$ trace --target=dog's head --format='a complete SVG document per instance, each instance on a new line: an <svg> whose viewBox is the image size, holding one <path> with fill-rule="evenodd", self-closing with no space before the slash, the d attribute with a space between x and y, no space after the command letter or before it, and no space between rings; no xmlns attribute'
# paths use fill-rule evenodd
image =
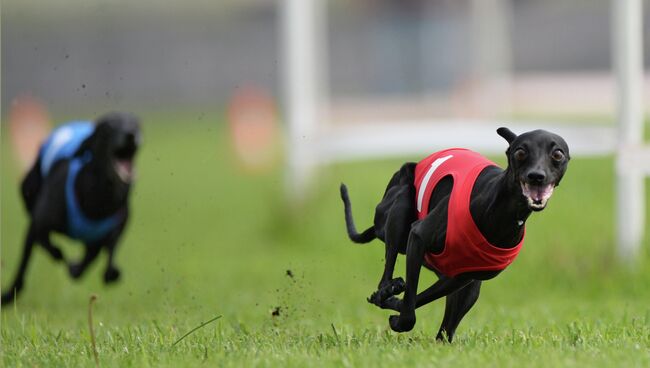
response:
<svg viewBox="0 0 650 368"><path fill-rule="evenodd" d="M108 175L118 179L122 182L128 184L134 179L135 173L133 161L139 147L141 140L139 125L139 120L134 114L119 112L113 112L100 116L96 121L95 131L87 141L90 149L93 155L93 160L98 160L108 171Z"/></svg>
<svg viewBox="0 0 650 368"><path fill-rule="evenodd" d="M533 211L540 211L544 209L556 186L558 186L567 168L570 157L568 145L562 137L544 130L536 130L517 135L508 129L501 127L496 132L510 144L506 152L508 160L508 169L512 174L516 186L521 189L522 199L526 201L528 208Z"/></svg>

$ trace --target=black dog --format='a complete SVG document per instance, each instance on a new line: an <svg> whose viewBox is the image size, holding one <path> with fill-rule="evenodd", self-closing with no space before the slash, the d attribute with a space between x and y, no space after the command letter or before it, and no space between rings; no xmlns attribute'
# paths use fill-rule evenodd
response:
<svg viewBox="0 0 650 368"><path fill-rule="evenodd" d="M108 252L108 262L103 279L107 283L116 281L120 274L113 259L118 240L124 229L128 219L128 198L133 176L133 160L140 142L139 121L133 114L113 112L102 116L95 122L72 122L57 128L41 147L37 160L22 182L22 196L30 218L22 256L16 277L9 289L1 294L2 305L14 299L24 286L24 278L34 244L39 243L55 260L65 260L62 251L50 242L50 232L58 232L83 242L86 247L85 255L80 262L68 264L70 276L78 279L103 248Z"/></svg>
<svg viewBox="0 0 650 368"><path fill-rule="evenodd" d="M361 233L357 233L352 217L350 200L345 185L341 184L341 194L345 207L345 215L348 234L351 240L358 243L366 243L378 237L386 244L385 268L377 290L368 300L381 308L395 310L401 314L389 317L390 327L397 332L410 331L416 322L415 309L443 296L447 297L444 317L436 339L442 340L446 336L450 343L460 321L478 299L482 280L492 279L513 261L523 243L525 222L532 211L541 211L565 173L570 158L567 144L560 136L541 130L531 131L518 136L505 127L496 132L510 143L507 150L508 166L504 171L474 152L458 149L441 151L418 163L406 163L392 176L382 200L376 207L374 225ZM429 268L438 275L439 280L423 292L416 294L421 266ZM406 254L406 283L400 278L392 279L397 253ZM403 291L405 295L401 301L395 296Z"/></svg>

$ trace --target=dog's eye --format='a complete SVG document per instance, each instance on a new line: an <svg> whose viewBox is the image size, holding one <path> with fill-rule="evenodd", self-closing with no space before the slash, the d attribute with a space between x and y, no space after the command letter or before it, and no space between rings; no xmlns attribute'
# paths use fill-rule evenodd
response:
<svg viewBox="0 0 650 368"><path fill-rule="evenodd" d="M551 156L554 161L559 162L563 160L565 156L561 150L557 149L558 150L554 150Z"/></svg>
<svg viewBox="0 0 650 368"><path fill-rule="evenodd" d="M518 161L522 161L526 159L527 154L525 150L520 148L514 152L514 158Z"/></svg>

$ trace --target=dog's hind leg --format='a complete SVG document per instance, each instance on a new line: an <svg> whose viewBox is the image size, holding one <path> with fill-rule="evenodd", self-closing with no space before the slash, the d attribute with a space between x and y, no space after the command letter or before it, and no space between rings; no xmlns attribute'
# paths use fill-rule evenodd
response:
<svg viewBox="0 0 650 368"><path fill-rule="evenodd" d="M411 206L402 199L397 198L387 217L385 235L385 267L377 289L368 299L369 302L383 308L384 301L391 297L402 293L405 289L405 282L401 277L393 279L394 268L398 254L407 242L411 223L416 219L412 215Z"/></svg>
<svg viewBox="0 0 650 368"><path fill-rule="evenodd" d="M41 172L41 162L40 157L34 164L30 170L26 175L23 180L21 184L21 192L26 209L27 209L28 213L32 213L42 186L43 178Z"/></svg>
<svg viewBox="0 0 650 368"><path fill-rule="evenodd" d="M406 287L404 297L401 304L400 314L390 316L389 323L392 330L398 332L406 332L411 330L415 324L416 320L415 309L416 296L422 262L426 248L423 240L416 231L412 231L409 237L406 253Z"/></svg>
<svg viewBox="0 0 650 368"><path fill-rule="evenodd" d="M44 249L56 260L63 260L64 258L63 252L62 252L60 248L52 244L49 237L49 234L45 234L45 235L40 238L39 237L39 242Z"/></svg>
<svg viewBox="0 0 650 368"><path fill-rule="evenodd" d="M9 289L1 294L1 304L4 305L14 299L22 289L24 285L24 278L31 255L36 237L33 225L31 225L27 233L24 244L23 252L19 266L14 280Z"/></svg>
<svg viewBox="0 0 650 368"><path fill-rule="evenodd" d="M441 326L436 338L438 340L444 340L445 336L449 342L452 342L456 329L462 319L475 303L479 296L481 284L481 280L476 280L471 282L466 286L456 292L451 294L446 297L446 304L444 316Z"/></svg>
<svg viewBox="0 0 650 368"><path fill-rule="evenodd" d="M382 236L385 242L385 268L378 286L378 290L372 294L368 301L380 307L384 308L383 304L385 300L404 291L405 287L405 281L401 278L393 279L394 269L398 253L405 253L412 222L417 220L415 213L413 185L407 184L403 184L391 187L387 190L384 198L381 203L377 206L376 215L376 220L382 221L385 225L380 227L376 224L375 227L382 229Z"/></svg>
<svg viewBox="0 0 650 368"><path fill-rule="evenodd" d="M380 281L379 288L391 283L398 253L405 253L411 227L412 223L417 221L414 197L414 188L410 185L401 185L397 190L392 199L392 204L390 208L387 212L384 231L385 235L386 253L385 266L384 272Z"/></svg>

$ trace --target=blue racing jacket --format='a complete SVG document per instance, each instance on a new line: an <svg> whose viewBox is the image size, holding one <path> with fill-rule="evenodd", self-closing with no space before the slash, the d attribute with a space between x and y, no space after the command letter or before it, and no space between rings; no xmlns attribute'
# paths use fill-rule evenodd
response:
<svg viewBox="0 0 650 368"><path fill-rule="evenodd" d="M88 121L75 121L63 125L55 129L41 146L39 153L41 175L46 177L54 165L61 160L69 160L69 166L65 186L65 196L67 220L67 235L75 239L90 243L100 240L119 225L123 217L122 211L109 217L98 220L89 219L82 212L75 192L74 183L79 172L92 158L91 152L77 152L83 143L94 131L95 125Z"/></svg>

